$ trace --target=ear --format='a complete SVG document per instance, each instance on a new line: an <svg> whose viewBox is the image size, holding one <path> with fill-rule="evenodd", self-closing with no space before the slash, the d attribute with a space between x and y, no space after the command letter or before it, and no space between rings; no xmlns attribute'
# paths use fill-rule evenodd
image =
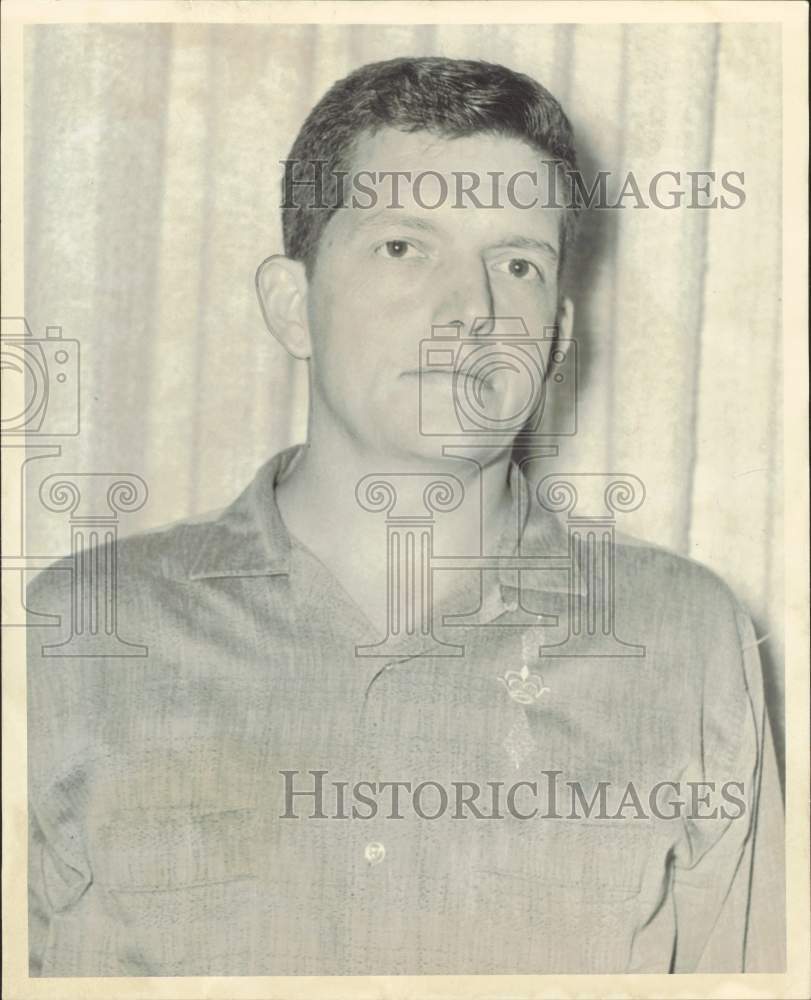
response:
<svg viewBox="0 0 811 1000"><path fill-rule="evenodd" d="M558 328L558 335L560 339L570 340L572 335L574 315L574 307L572 301L567 297L562 297L559 303L556 321Z"/></svg>
<svg viewBox="0 0 811 1000"><path fill-rule="evenodd" d="M572 300L566 297L560 297L556 319L557 332L555 340L555 349L563 353L564 358L568 351L571 344L571 339L573 327L574 311ZM563 359L557 362L559 364Z"/></svg>
<svg viewBox="0 0 811 1000"><path fill-rule="evenodd" d="M294 358L305 360L311 357L311 342L306 307L308 284L303 263L292 260L282 255L273 255L264 260L257 269L255 282L258 298L265 322L270 332Z"/></svg>

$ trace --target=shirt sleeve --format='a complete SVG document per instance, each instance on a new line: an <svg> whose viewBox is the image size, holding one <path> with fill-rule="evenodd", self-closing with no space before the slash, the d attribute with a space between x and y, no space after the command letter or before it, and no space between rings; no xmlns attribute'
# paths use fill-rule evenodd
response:
<svg viewBox="0 0 811 1000"><path fill-rule="evenodd" d="M80 710L83 690L70 668L75 661L43 656L43 645L59 642L61 629L40 627L32 623L27 631L28 763L28 817L29 975L45 975L59 921L76 907L93 880L84 848L82 803L84 799ZM29 591L29 606L50 613L61 613L63 624L69 611L69 584L65 582L63 573L53 573L58 582L36 583Z"/></svg>
<svg viewBox="0 0 811 1000"><path fill-rule="evenodd" d="M784 815L773 743L765 703L760 659L754 630L748 615L736 608L734 633L724 642L723 628L714 654L706 666L699 733L691 779L708 783L699 792L706 795L714 782L712 802L693 810L685 823L685 836L675 856L673 886L677 938L673 971L695 973L744 972L781 972L785 970L785 916ZM721 789L726 782L739 805L725 801Z"/></svg>

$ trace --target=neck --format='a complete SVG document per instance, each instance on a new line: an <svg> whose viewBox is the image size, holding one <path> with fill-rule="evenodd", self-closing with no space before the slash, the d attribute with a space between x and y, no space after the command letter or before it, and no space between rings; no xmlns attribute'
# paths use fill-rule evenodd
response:
<svg viewBox="0 0 811 1000"><path fill-rule="evenodd" d="M496 542L514 514L508 482L511 449L459 449L459 457L442 456L440 447L435 458L397 454L366 447L334 425L323 433L317 422L311 421L311 436L297 462L276 489L280 512L291 534L312 551L359 601L364 581L373 581L376 588L385 577L386 543L385 515L386 503L375 512L364 508L361 501L371 496L357 486L367 475L392 484L396 497L396 515L426 515L431 512L423 506L423 492L429 478L455 477L465 496L453 511L434 511L434 550L440 555L473 555L494 551Z"/></svg>

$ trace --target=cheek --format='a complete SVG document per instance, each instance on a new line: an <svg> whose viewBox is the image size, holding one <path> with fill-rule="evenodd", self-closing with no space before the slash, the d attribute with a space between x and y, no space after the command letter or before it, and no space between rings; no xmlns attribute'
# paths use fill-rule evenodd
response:
<svg viewBox="0 0 811 1000"><path fill-rule="evenodd" d="M347 287L341 288L330 282L330 287L320 289L308 298L308 317L312 340L316 376L322 380L333 381L343 381L348 377L357 378L359 373L368 369L370 346L377 338L373 336L380 328L380 312L368 298Z"/></svg>
<svg viewBox="0 0 811 1000"><path fill-rule="evenodd" d="M373 256L359 267L347 282L347 297L361 298L365 302L376 304L375 308L386 307L397 308L404 303L410 303L412 310L426 290L422 287L426 281L425 269L421 270L400 262L388 262Z"/></svg>
<svg viewBox="0 0 811 1000"><path fill-rule="evenodd" d="M382 282L374 267L364 261L357 261L339 253L330 247L317 266L310 284L310 297L316 304L315 310L320 318L329 318L341 315L362 314L365 309L370 310L370 300L380 300L385 294Z"/></svg>
<svg viewBox="0 0 811 1000"><path fill-rule="evenodd" d="M318 282L313 285L308 300L308 316L315 349L322 357L334 358L339 356L363 359L365 369L371 370L378 350L397 353L405 341L410 343L430 334L430 304L427 292L370 268L362 273L355 272L344 276L333 274L328 282Z"/></svg>
<svg viewBox="0 0 811 1000"><path fill-rule="evenodd" d="M521 316L529 326L550 325L554 322L557 310L557 284L538 285L530 282L512 281L495 281L491 284L496 315L510 315Z"/></svg>

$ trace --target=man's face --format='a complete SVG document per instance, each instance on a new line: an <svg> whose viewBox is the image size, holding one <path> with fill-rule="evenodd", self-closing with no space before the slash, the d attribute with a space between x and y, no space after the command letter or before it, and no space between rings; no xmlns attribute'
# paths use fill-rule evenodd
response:
<svg viewBox="0 0 811 1000"><path fill-rule="evenodd" d="M433 327L461 324L462 337L496 341L499 331L490 323L476 325L476 320L492 317L522 317L532 338L555 323L558 301L557 277L562 209L545 207L545 190L526 177L513 184L512 198L508 198L508 181L522 170L546 177L537 152L518 139L485 134L449 140L427 132L405 133L387 128L358 142L353 171L410 172L412 183L403 181L392 205L392 178L376 182L374 207L348 207L335 212L322 234L307 292L307 312L312 344L313 418L340 423L360 445L393 457L439 457L441 441L420 432L420 406L425 427L454 425L453 394L463 386L449 371L429 371L421 359L420 342L431 336ZM527 392L526 373L496 366L491 375L467 382L481 411L496 422L519 411ZM455 176L464 172L483 178L477 196L484 205L493 204L491 173L501 172L497 208L477 207L469 197L458 207ZM412 179L429 170L447 177L448 195L436 209L441 193L438 179L428 176L418 189ZM510 448L510 438L502 438L493 453ZM536 199L534 208L519 207Z"/></svg>

